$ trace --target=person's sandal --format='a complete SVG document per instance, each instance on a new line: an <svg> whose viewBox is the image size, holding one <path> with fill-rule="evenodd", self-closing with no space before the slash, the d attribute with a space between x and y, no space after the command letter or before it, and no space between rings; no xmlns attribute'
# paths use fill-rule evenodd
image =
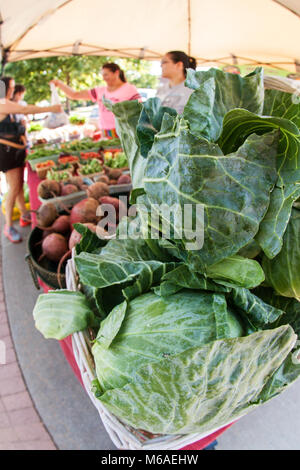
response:
<svg viewBox="0 0 300 470"><path fill-rule="evenodd" d="M18 231L13 227L14 226L8 227L6 224L4 227L4 235L13 243L18 243L22 242L22 238Z"/></svg>
<svg viewBox="0 0 300 470"><path fill-rule="evenodd" d="M26 214L22 216L22 215L20 216L19 223L20 226L23 227L27 226L31 224L31 214L32 213L28 212Z"/></svg>

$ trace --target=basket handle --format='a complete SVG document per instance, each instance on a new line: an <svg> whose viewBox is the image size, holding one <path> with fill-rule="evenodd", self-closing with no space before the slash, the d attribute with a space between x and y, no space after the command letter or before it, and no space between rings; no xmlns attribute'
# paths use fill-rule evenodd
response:
<svg viewBox="0 0 300 470"><path fill-rule="evenodd" d="M32 261L30 254L28 254L25 256L25 260L27 261L30 272L35 286L38 290L40 290L40 286L38 280L36 272L34 267Z"/></svg>

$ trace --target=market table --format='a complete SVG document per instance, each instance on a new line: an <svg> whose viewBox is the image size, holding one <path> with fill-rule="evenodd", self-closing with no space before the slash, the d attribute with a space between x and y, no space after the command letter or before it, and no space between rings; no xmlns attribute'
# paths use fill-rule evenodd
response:
<svg viewBox="0 0 300 470"><path fill-rule="evenodd" d="M40 181L41 181L37 175L37 173L32 170L30 164L26 161L27 175L27 181L29 189L29 195L30 205L32 210L37 210L41 204L37 194L37 188ZM80 371L76 362L72 345L72 337L70 336L62 340L59 341L62 350L74 373L82 385L83 387L83 383ZM182 448L182 450L202 450L210 444L229 427L232 425L230 424L223 427L217 431L194 443ZM39 284L45 293L46 293L52 289L39 278L38 279ZM36 225L36 215L32 212L32 230Z"/></svg>

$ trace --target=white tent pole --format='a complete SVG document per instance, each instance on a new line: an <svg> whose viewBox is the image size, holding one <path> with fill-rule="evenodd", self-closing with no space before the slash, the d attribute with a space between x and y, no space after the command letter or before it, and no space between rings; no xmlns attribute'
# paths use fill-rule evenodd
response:
<svg viewBox="0 0 300 470"><path fill-rule="evenodd" d="M192 0L187 0L188 2L188 54L190 57L191 53L191 6L190 1Z"/></svg>

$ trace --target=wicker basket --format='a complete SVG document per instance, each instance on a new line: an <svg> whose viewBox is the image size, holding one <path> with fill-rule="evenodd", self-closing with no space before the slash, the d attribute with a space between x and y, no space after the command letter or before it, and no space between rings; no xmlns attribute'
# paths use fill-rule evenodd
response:
<svg viewBox="0 0 300 470"><path fill-rule="evenodd" d="M117 417L110 413L94 395L92 391L92 383L96 378L95 367L91 349L91 342L89 332L86 330L83 332L76 333L72 335L72 346L76 362L80 371L83 383L86 391L97 410L104 425L112 441L118 449L135 450L177 450L196 442L230 424L232 421L223 424L219 427L211 430L203 435L198 433L185 435L153 435L144 431L135 429L128 425L120 421ZM66 281L67 289L73 291L79 290L78 279L75 266L73 248L73 254L71 259L67 262L66 271Z"/></svg>
<svg viewBox="0 0 300 470"><path fill-rule="evenodd" d="M296 93L300 93L300 82L284 77L276 76L264 76L264 88L267 89L274 89L292 94L296 92Z"/></svg>

